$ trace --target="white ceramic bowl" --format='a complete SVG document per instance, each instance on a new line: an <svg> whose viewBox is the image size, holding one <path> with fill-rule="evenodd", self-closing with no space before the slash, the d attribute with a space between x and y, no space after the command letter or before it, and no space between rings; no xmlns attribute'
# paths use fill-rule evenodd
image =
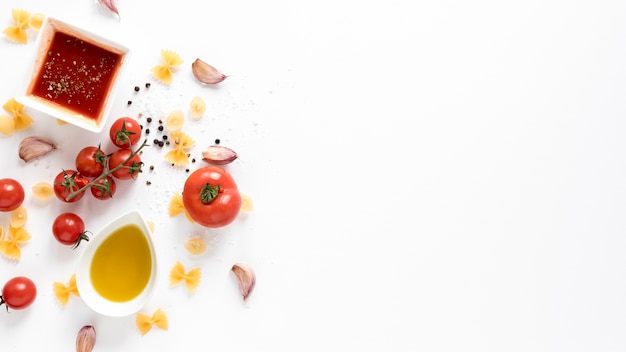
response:
<svg viewBox="0 0 626 352"><path fill-rule="evenodd" d="M103 228L99 232L95 233L87 243L80 257L76 274L76 281L79 294L82 299L90 308L96 312L106 316L117 317L127 316L138 312L149 300L156 289L158 269L157 264L156 254L148 225L138 211L132 211L123 215L112 221ZM148 282L140 293L132 299L124 301L116 301L103 297L96 289L92 280L92 272L91 272L94 256L103 243L108 239L119 229L127 225L137 225L145 237L150 253L151 270L149 276ZM128 267L124 269L130 272L139 268Z"/></svg>
<svg viewBox="0 0 626 352"><path fill-rule="evenodd" d="M43 23L35 43L36 51L28 72L28 77L22 90L23 95L16 97L17 101L29 108L92 132L100 132L106 123L121 77L129 62L130 52L128 48L109 39L54 18L46 17ZM52 47L54 38L66 39L66 35L71 37L73 45L65 45L64 50L53 53ZM105 59L109 53L111 57L118 56L115 65ZM94 62L94 57L102 58L99 65ZM104 50L104 55L98 55L99 50ZM70 42L70 40L60 40L56 42ZM65 60L63 56L67 57L67 68Z"/></svg>

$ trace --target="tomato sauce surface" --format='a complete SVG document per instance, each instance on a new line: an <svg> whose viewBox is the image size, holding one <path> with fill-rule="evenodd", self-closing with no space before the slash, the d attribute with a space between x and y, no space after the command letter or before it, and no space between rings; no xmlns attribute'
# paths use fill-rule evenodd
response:
<svg viewBox="0 0 626 352"><path fill-rule="evenodd" d="M110 51L104 48L66 33L56 32L52 39L43 63L34 84L31 88L30 94L34 95L64 107L86 117L94 119L98 117L105 105L107 93L112 85L118 66L122 58L121 54Z"/></svg>

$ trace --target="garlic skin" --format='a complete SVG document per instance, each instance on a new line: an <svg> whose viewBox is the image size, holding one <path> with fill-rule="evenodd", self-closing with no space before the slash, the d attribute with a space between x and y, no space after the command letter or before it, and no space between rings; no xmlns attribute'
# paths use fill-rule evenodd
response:
<svg viewBox="0 0 626 352"><path fill-rule="evenodd" d="M95 328L91 325L86 325L81 328L78 333L76 341L76 352L92 352L95 344L96 339L96 335Z"/></svg>
<svg viewBox="0 0 626 352"><path fill-rule="evenodd" d="M204 84L215 84L219 83L223 81L228 77L212 66L198 58L192 63L192 72L196 79L200 82Z"/></svg>
<svg viewBox="0 0 626 352"><path fill-rule="evenodd" d="M237 278L239 283L239 288L244 301L245 302L254 289L256 281L256 276L254 271L250 265L242 263L237 263L232 266L231 270Z"/></svg>
<svg viewBox="0 0 626 352"><path fill-rule="evenodd" d="M213 165L225 165L230 163L238 158L238 154L230 148L219 145L213 145L206 148L202 153L203 161Z"/></svg>
<svg viewBox="0 0 626 352"><path fill-rule="evenodd" d="M38 136L31 136L27 137L20 142L19 149L19 156L24 162L28 162L36 158L41 157L58 148L52 141L44 137Z"/></svg>

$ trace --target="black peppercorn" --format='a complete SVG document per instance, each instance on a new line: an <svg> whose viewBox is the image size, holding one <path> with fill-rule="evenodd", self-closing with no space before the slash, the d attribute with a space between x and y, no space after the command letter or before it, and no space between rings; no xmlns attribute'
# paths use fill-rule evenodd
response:
<svg viewBox="0 0 626 352"><path fill-rule="evenodd" d="M129 107L132 103L132 101L130 100L129 101L128 99L127 104Z"/></svg>
<svg viewBox="0 0 626 352"><path fill-rule="evenodd" d="M145 87L148 88L150 88L150 84L151 85L148 81L146 84L145 82Z"/></svg>
<svg viewBox="0 0 626 352"><path fill-rule="evenodd" d="M152 118L150 117L148 117L147 120L148 123L151 123L152 122Z"/></svg>
<svg viewBox="0 0 626 352"><path fill-rule="evenodd" d="M161 131L163 131L164 127L161 125L162 126L158 126L158 130Z"/></svg>
<svg viewBox="0 0 626 352"><path fill-rule="evenodd" d="M215 139L215 144L220 144L220 139Z"/></svg>
<svg viewBox="0 0 626 352"><path fill-rule="evenodd" d="M140 88L139 86L135 86L134 88L135 92L137 92L141 89Z"/></svg>
<svg viewBox="0 0 626 352"><path fill-rule="evenodd" d="M168 138L168 136L166 135L164 135L162 136L163 140L167 140Z"/></svg>
<svg viewBox="0 0 626 352"><path fill-rule="evenodd" d="M145 134L149 134L150 133L150 129L146 129L145 132Z"/></svg>

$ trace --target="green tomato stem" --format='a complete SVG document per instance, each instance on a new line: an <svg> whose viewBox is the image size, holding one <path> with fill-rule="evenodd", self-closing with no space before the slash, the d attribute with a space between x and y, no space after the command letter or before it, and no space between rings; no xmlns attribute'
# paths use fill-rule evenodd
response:
<svg viewBox="0 0 626 352"><path fill-rule="evenodd" d="M220 186L213 186L208 183L206 183L201 190L199 195L201 200L203 204L208 204L212 202L217 196L219 192L220 188Z"/></svg>
<svg viewBox="0 0 626 352"><path fill-rule="evenodd" d="M105 178L117 170L127 166L124 165L129 161L141 151L144 147L149 146L146 139L137 149L133 151L132 148L130 154L128 158L123 162L118 165L112 169L108 169L108 163L105 163L105 168L102 174L94 179L84 186L76 191L72 191L66 198L67 201L71 200L74 197L88 189L92 186L97 182Z"/></svg>

